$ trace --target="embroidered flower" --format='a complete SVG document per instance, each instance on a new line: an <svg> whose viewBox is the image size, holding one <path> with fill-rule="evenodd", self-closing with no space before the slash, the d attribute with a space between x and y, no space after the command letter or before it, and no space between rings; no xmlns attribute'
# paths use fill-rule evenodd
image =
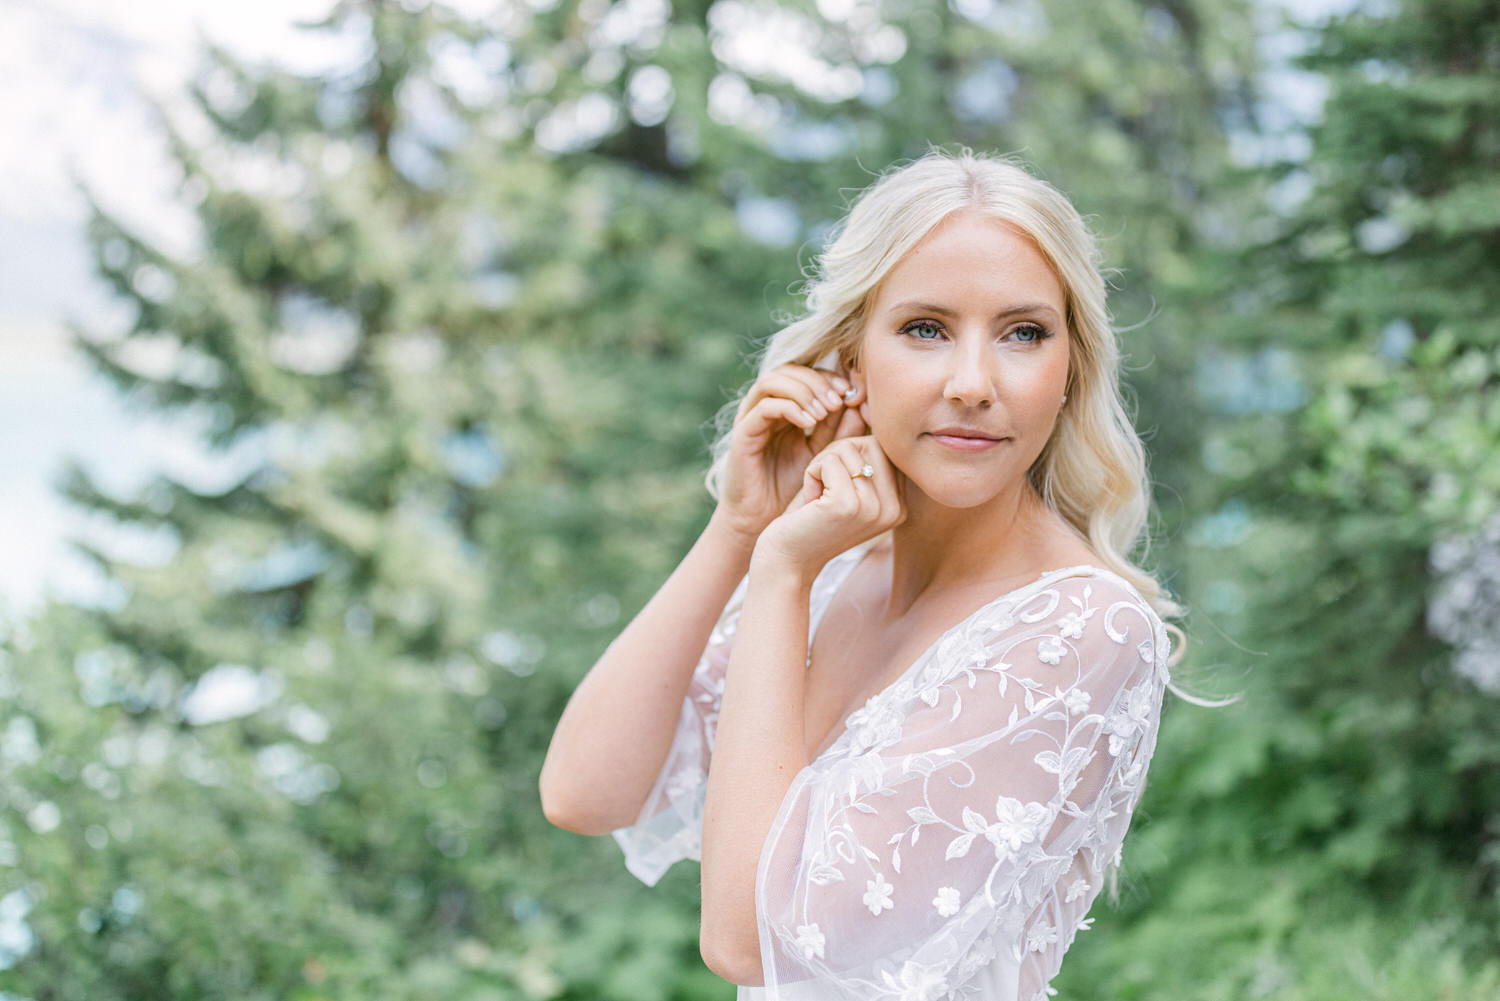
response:
<svg viewBox="0 0 1500 1001"><path fill-rule="evenodd" d="M1008 846L1012 852L1017 851L1024 845L1035 841L1040 835L1042 826L1048 819L1046 806L1038 802L1021 803L1018 799L1001 796L997 799L996 814L999 822L990 826L985 833L998 850L1003 846Z"/></svg>
<svg viewBox="0 0 1500 1001"><path fill-rule="evenodd" d="M1089 883L1081 877L1074 880L1069 886L1066 892L1064 900L1065 903L1070 903L1086 894L1089 888Z"/></svg>
<svg viewBox="0 0 1500 1001"><path fill-rule="evenodd" d="M1090 706L1091 698L1089 693L1081 688L1075 686L1062 694L1062 701L1070 714L1075 715L1086 713Z"/></svg>
<svg viewBox="0 0 1500 1001"><path fill-rule="evenodd" d="M825 937L816 923L805 925L799 925L797 929L796 945L802 950L805 959L823 958L825 950Z"/></svg>
<svg viewBox="0 0 1500 1001"><path fill-rule="evenodd" d="M879 916L884 909L893 909L894 905L891 898L894 887L886 881L882 873L877 873L875 880L867 880L867 890L863 897L863 902L870 910L873 916Z"/></svg>
<svg viewBox="0 0 1500 1001"><path fill-rule="evenodd" d="M1047 946L1058 942L1058 933L1057 928L1044 922L1038 922L1038 924L1028 931L1026 938L1026 951L1043 952Z"/></svg>
<svg viewBox="0 0 1500 1001"><path fill-rule="evenodd" d="M947 991L946 977L942 971L908 960L903 965L898 979L887 971L882 974L888 991L880 996L893 998L899 1001L934 1001Z"/></svg>
<svg viewBox="0 0 1500 1001"><path fill-rule="evenodd" d="M1060 637L1049 636L1040 641L1037 653L1038 659L1050 665L1058 665L1067 649Z"/></svg>
<svg viewBox="0 0 1500 1001"><path fill-rule="evenodd" d="M850 739L849 754L859 754L877 747L886 746L899 738L905 714L898 707L881 698L882 692L869 698L864 706L850 714L846 721Z"/></svg>
<svg viewBox="0 0 1500 1001"><path fill-rule="evenodd" d="M942 917L950 917L958 912L961 902L959 891L953 887L941 887L932 903Z"/></svg>
<svg viewBox="0 0 1500 1001"><path fill-rule="evenodd" d="M1109 717L1105 730L1110 734L1109 753L1117 758L1125 748L1133 744L1137 738L1150 724L1152 695L1149 684L1142 683L1129 692L1118 710Z"/></svg>
<svg viewBox="0 0 1500 1001"><path fill-rule="evenodd" d="M968 855L976 836L982 834L994 845L997 859L1003 859L1019 850L1022 846L1038 839L1042 826L1049 820L1047 808L1039 802L1023 804L1018 800L1002 796L997 801L997 822L991 823L981 814L969 807L964 807L962 817L967 833L959 835L951 841L945 853L945 861Z"/></svg>
<svg viewBox="0 0 1500 1001"><path fill-rule="evenodd" d="M848 757L835 763L829 770L827 780L832 787L843 785L851 803L867 793L877 792L885 787L886 762L882 755L874 751L859 754L850 753Z"/></svg>
<svg viewBox="0 0 1500 1001"><path fill-rule="evenodd" d="M1064 637L1075 639L1082 637L1085 625L1085 618L1076 612L1069 612L1059 620L1057 624L1061 634Z"/></svg>

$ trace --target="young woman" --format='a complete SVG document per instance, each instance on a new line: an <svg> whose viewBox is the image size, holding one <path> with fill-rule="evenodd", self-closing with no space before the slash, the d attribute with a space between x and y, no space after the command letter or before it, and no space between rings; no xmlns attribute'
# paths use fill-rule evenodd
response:
<svg viewBox="0 0 1500 1001"><path fill-rule="evenodd" d="M721 442L708 481L719 503L697 544L579 686L557 727L540 779L544 810L555 824L585 834L615 833L631 871L650 885L678 858L702 859L701 953L712 970L740 986L740 998L782 1001L971 998L1000 1001L1041 999L1119 853L1155 744L1170 645L1161 617L1178 611L1152 578L1129 561L1149 510L1144 455L1118 396L1118 356L1092 236L1064 196L1008 161L938 150L882 177L853 206L808 288L808 314L775 335Z"/></svg>

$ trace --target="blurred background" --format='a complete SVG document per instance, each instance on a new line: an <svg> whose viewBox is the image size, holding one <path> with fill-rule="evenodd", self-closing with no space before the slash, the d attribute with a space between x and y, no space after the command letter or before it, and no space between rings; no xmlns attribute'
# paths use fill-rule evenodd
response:
<svg viewBox="0 0 1500 1001"><path fill-rule="evenodd" d="M683 862L650 890L626 874L614 841L559 832L542 818L535 785L548 738L573 685L687 549L711 511L702 483L713 414L750 378L756 346L798 310L802 275L852 196L889 165L939 144L1015 153L1072 196L1103 239L1137 420L1151 453L1158 508L1148 561L1189 608L1179 683L1202 696L1243 695L1227 709L1168 700L1150 783L1126 845L1120 901L1100 900L1055 984L1061 998L1306 1001L1500 999L1500 7L1480 0L1097 0L1089 5L1020 0L266 0L253 4L0 1L0 999L731 1000L735 992L699 960L697 866Z"/></svg>

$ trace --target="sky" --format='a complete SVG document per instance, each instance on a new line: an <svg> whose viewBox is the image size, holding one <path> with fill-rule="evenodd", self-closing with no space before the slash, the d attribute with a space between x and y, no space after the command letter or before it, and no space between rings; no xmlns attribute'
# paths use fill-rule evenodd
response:
<svg viewBox="0 0 1500 1001"><path fill-rule="evenodd" d="M205 37L253 59L267 57L311 69L329 60L327 47L300 34L292 25L327 12L329 0L258 0L253 4L176 0L131 4L99 0L0 0L0 158L0 615L25 613L50 593L82 601L105 598L101 580L64 542L69 536L126 542L60 502L51 486L66 457L76 458L113 489L126 489L162 469L206 485L232 474L232 465L203 453L191 424L134 412L70 347L69 322L104 331L117 330L123 319L92 272L83 233L86 205L78 185L85 185L110 210L170 243L186 231L171 202L171 167L162 150L146 94L170 107L179 101Z"/></svg>

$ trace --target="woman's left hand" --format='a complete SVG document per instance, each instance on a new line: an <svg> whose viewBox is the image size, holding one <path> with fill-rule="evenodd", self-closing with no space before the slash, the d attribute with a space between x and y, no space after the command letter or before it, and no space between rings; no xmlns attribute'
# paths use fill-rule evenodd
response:
<svg viewBox="0 0 1500 1001"><path fill-rule="evenodd" d="M871 435L838 439L820 451L807 465L801 489L784 512L766 527L756 547L756 557L782 562L811 578L833 557L902 523L906 514L899 475Z"/></svg>

